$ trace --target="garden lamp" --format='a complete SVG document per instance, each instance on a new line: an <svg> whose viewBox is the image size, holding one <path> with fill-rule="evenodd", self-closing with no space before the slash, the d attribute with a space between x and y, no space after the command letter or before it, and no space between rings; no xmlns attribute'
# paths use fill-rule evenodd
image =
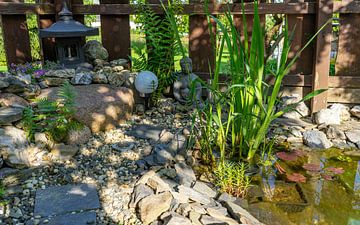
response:
<svg viewBox="0 0 360 225"><path fill-rule="evenodd" d="M153 72L149 71L143 71L139 72L135 79L135 87L138 92L139 92L141 97L145 98L145 108L148 108L149 106L149 98L151 94L152 93L157 89L158 85L158 79L156 75Z"/></svg>

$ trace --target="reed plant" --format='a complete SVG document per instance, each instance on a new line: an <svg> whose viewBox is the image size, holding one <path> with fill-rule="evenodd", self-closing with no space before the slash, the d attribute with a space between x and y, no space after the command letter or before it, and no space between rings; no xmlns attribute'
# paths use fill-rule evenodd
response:
<svg viewBox="0 0 360 225"><path fill-rule="evenodd" d="M196 81L202 83L207 89L210 97L202 107L198 107L194 121L198 140L206 160L210 161L214 159L213 153L215 148L220 151L220 162L224 163L226 159L254 163L254 156L263 150L269 151L269 145L273 144L265 138L271 122L286 112L294 109L295 103L280 111L276 111L283 78L290 70L302 52L313 40L322 28L318 31L294 57L290 59L289 54L291 47L290 35L286 21L282 29L282 44L280 57L277 67L272 66L273 70L265 70L268 62L265 56L265 39L264 30L261 25L258 9L258 2L255 0L252 32L251 39L246 32L242 36L234 24L232 16L229 12L225 14L226 22L222 22L208 13L209 18L215 22L222 35L219 46L215 68L211 75L210 85L200 80ZM229 74L222 74L225 83L221 83L220 76L220 66L225 47L229 52ZM301 101L306 101L325 90L317 90L304 97ZM243 31L248 30L245 13L243 9ZM271 75L273 82L269 82Z"/></svg>

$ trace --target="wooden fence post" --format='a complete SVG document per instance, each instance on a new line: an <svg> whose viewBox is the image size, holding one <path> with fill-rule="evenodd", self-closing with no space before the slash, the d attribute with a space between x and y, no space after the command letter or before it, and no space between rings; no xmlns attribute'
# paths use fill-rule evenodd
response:
<svg viewBox="0 0 360 225"><path fill-rule="evenodd" d="M56 61L56 59L55 38L44 38L40 39L40 46L41 50L40 50L42 57L43 60ZM50 27L56 20L56 16L57 12L61 9L55 7L55 14L51 15L39 15L38 18L38 25L39 29L44 29ZM59 6L60 0L40 0L39 3L52 3L56 5L57 3Z"/></svg>
<svg viewBox="0 0 360 225"><path fill-rule="evenodd" d="M2 23L4 43L7 61L8 67L12 63L21 63L30 62L32 59L31 55L30 40L29 35L26 18L26 15L2 15ZM0 0L0 2L19 2L17 1L6 1Z"/></svg>
<svg viewBox="0 0 360 225"><path fill-rule="evenodd" d="M217 43L212 43L210 32L213 33L215 40L216 30L216 24L213 24L213 29L211 32L209 29L208 21L206 15L189 15L189 55L193 62L193 71L201 77L205 79L210 77L205 77L205 75L209 73L211 68L213 72L215 64L215 52L213 48ZM190 0L190 3L199 3L199 0Z"/></svg>
<svg viewBox="0 0 360 225"><path fill-rule="evenodd" d="M315 61L313 71L313 83L312 90L314 91L320 89L327 89L328 87L330 60L331 45L332 27L331 20L333 12L333 4L332 0L317 0L316 9L316 26L317 30L321 28L324 24L328 22L324 29L319 33L316 39ZM316 112L322 109L327 107L327 93L323 91L323 93L314 97L311 104L312 112Z"/></svg>
<svg viewBox="0 0 360 225"><path fill-rule="evenodd" d="M131 54L130 26L130 22L129 15L101 15L101 26L102 44L107 50L109 54L109 60L114 60L120 58L128 58ZM100 3L107 4L129 4L129 0L100 0Z"/></svg>

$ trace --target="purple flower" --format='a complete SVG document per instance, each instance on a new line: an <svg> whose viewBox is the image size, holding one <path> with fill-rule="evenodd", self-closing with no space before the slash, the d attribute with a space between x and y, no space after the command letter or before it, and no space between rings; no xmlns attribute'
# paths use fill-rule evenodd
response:
<svg viewBox="0 0 360 225"><path fill-rule="evenodd" d="M41 69L34 71L34 74L36 78L40 78L45 75L46 71L47 70Z"/></svg>

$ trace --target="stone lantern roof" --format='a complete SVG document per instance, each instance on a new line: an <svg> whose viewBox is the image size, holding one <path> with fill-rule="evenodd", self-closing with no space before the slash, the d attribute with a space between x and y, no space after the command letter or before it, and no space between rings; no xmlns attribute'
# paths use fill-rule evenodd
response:
<svg viewBox="0 0 360 225"><path fill-rule="evenodd" d="M42 29L39 32L40 37L43 38L48 38L53 37L58 38L75 37L92 36L100 34L98 28L94 28L88 27L79 22L74 20L72 15L73 15L71 11L68 8L65 1L63 8L59 13L59 20L48 28Z"/></svg>

